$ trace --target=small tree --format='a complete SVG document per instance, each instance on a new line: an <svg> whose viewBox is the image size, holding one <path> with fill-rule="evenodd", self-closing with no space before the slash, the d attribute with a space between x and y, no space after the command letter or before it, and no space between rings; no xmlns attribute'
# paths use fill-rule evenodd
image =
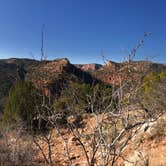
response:
<svg viewBox="0 0 166 166"><path fill-rule="evenodd" d="M37 94L37 91L31 82L18 81L12 88L11 88L9 93L9 97L4 110L4 115L3 117L4 121L13 122L11 121L16 121L17 119L21 119L29 125L31 124L33 119L36 114L35 108L37 97L36 92Z"/></svg>

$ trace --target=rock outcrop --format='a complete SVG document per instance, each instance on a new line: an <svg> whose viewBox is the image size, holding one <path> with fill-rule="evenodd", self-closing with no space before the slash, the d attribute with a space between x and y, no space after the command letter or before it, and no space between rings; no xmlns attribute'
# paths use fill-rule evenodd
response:
<svg viewBox="0 0 166 166"><path fill-rule="evenodd" d="M93 64L78 64L74 65L78 68L79 68L84 71L90 71L88 72L93 71L94 71L98 70L103 66L99 64L91 63Z"/></svg>
<svg viewBox="0 0 166 166"><path fill-rule="evenodd" d="M38 66L34 68L32 72L28 73L26 78L27 80L31 80L36 86L42 88L45 94L47 95L51 94L51 95L55 96L59 95L60 91L65 88L66 88L68 84L72 82L89 83L89 84L93 83L97 81L97 79L93 78L90 74L86 72L81 70L70 63L68 59L64 58L60 59L57 59L53 61L44 62L42 63Z"/></svg>

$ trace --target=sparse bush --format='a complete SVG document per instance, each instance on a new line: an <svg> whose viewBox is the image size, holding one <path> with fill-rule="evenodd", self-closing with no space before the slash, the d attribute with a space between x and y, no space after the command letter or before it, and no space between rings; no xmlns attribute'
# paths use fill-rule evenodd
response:
<svg viewBox="0 0 166 166"><path fill-rule="evenodd" d="M0 166L17 166L15 165L22 166L33 166L37 165L37 161L34 157L37 151L34 149L32 140L30 136L26 132L23 128L24 124L20 122L16 124L15 125L14 127L9 125L4 126L0 128L0 135L1 133L0 142Z"/></svg>

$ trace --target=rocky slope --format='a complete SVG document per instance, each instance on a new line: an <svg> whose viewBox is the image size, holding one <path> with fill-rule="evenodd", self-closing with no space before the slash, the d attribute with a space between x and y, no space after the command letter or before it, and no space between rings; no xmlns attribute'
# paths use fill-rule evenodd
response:
<svg viewBox="0 0 166 166"><path fill-rule="evenodd" d="M160 123L161 119L165 119L165 115L164 115L156 122L154 122L150 124L148 124L149 126L148 130L145 130L146 126L146 124L142 126L143 127L139 130L138 130L136 135L129 142L124 151L117 161L113 164L116 166L148 166L146 165L153 166L165 166L166 164L166 152L165 154L166 146L166 133L165 135L166 120L162 125L163 129L162 130L163 131L162 135L156 134L156 130L157 132L162 129L161 128L158 123ZM53 131L52 142L52 151L53 161L54 165L60 165L65 166L69 165L69 162L66 153L66 149L65 144L63 139L65 139L68 145L68 146L70 153L71 160L74 166L75 165L85 166L88 164L87 163L84 152L81 146L75 136L64 127L60 129L62 135L59 135L57 131L55 130ZM88 135L92 134L93 130L95 127L97 123L96 118L92 116L88 116L83 118L83 128L78 128L79 132L83 131L84 135ZM47 144L43 141L41 139L39 143L40 143L44 152L48 152ZM88 153L90 156L91 148L87 142L84 142L84 144ZM37 157L40 162L44 163L41 153L40 152L38 156ZM98 160L97 156L95 160ZM111 163L107 165L111 166ZM98 156L99 154L95 155Z"/></svg>
<svg viewBox="0 0 166 166"><path fill-rule="evenodd" d="M60 59L57 59L53 61L45 62L42 63L38 66L33 68L33 71L28 73L26 76L27 81L28 80L30 80L38 87L43 88L45 94L48 95L50 94L54 96L58 95L60 93L61 89L66 88L69 83L74 82L86 83L91 84L95 82L98 82L98 80L94 78L88 73L81 70L70 63L68 59L64 58Z"/></svg>
<svg viewBox="0 0 166 166"><path fill-rule="evenodd" d="M66 87L68 83L72 82L93 83L99 80L106 83L119 85L118 84L125 79L126 70L128 70L128 66L127 62L122 63L118 63L110 61L106 64L102 66L102 65L98 64L94 64L74 65L70 63L68 59L64 58L51 61L44 61L42 62L34 60L28 59L24 59L12 58L8 59L0 60L0 110L1 110L6 100L8 95L8 91L15 81L20 79L20 78L32 81L38 87L43 88L45 95L53 94L55 97L59 93L62 88ZM157 71L166 70L166 65L160 64L144 61L140 61L136 62L131 62L130 67L133 77L138 78L144 75L151 71Z"/></svg>
<svg viewBox="0 0 166 166"><path fill-rule="evenodd" d="M45 94L47 95L51 94L55 96L59 93L62 88L66 87L68 83L73 82L92 83L98 80L92 77L89 73L85 72L71 64L68 59L64 58L51 61L44 61L42 62L34 60L29 59L25 59L11 58L12 59L8 59L0 60L0 112L1 112L8 95L9 90L11 86L12 86L14 82L20 79L25 79L29 81L32 81L36 86L37 87L42 88Z"/></svg>
<svg viewBox="0 0 166 166"><path fill-rule="evenodd" d="M154 71L155 72L159 72L165 70L166 70L166 66L164 64L160 64L147 61L133 61L129 63L127 62L119 63L111 61L109 61L99 69L94 71L89 72L94 76L94 77L106 83L119 85L126 77L127 79L127 75L130 74L135 78L135 80L145 76L146 75L150 72Z"/></svg>

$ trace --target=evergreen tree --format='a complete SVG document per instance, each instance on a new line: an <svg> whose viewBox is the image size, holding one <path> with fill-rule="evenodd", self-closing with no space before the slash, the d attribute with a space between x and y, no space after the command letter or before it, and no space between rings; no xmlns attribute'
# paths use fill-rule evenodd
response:
<svg viewBox="0 0 166 166"><path fill-rule="evenodd" d="M18 81L11 89L10 88L8 100L5 107L4 112L4 121L6 121L10 122L15 121L18 119L20 119L24 121L29 125L30 125L33 119L36 114L35 107L37 103L37 91L31 82Z"/></svg>

